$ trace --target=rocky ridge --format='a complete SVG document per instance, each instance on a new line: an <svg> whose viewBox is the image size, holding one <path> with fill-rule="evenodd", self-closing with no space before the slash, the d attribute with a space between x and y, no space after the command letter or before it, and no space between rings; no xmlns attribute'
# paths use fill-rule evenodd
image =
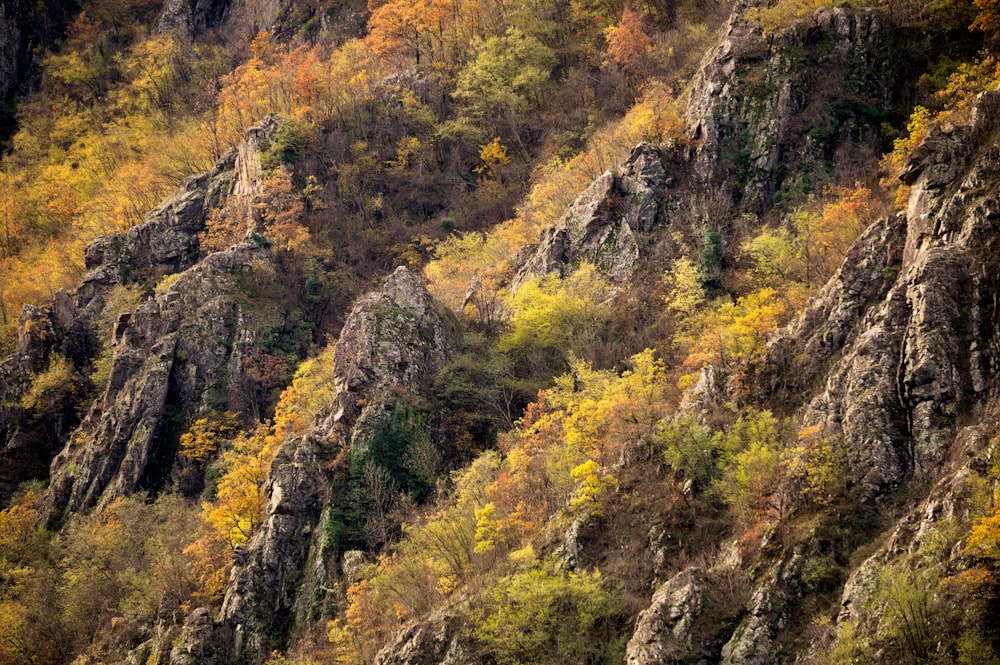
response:
<svg viewBox="0 0 1000 665"><path fill-rule="evenodd" d="M438 312L420 280L404 267L399 267L387 279L382 290L364 296L351 311L335 348L334 380L335 396L328 413L304 438L286 441L270 470L265 490L269 498L265 522L259 532L236 554L226 596L213 633L173 649L170 663L225 662L243 658L253 662L262 662L276 643L285 640L293 626L304 631L312 612L325 598L328 587L335 586L337 560L328 565L325 555L331 546L327 527L334 507L330 505L333 477L324 462L340 447L365 448L398 399L429 399L428 380L441 369L457 345L456 329ZM215 657L191 660L208 649Z"/></svg>
<svg viewBox="0 0 1000 665"><path fill-rule="evenodd" d="M544 230L537 246L528 249L513 283L515 288L525 281L554 272L562 276L569 273L582 262L591 262L611 283L622 284L628 281L639 258L637 234L650 232L656 222L661 193L667 184L667 177L658 151L650 144L644 143L635 147L619 175L608 171L594 181L577 199L555 225Z"/></svg>
<svg viewBox="0 0 1000 665"><path fill-rule="evenodd" d="M757 0L738 0L717 46L710 50L691 84L690 100L685 111L689 142L686 167L690 174L692 197L683 202L705 221L746 213L758 213L782 202L780 197L807 190L822 180L821 166L850 155L879 154L879 123L896 105L903 86L893 85L904 74L895 41L897 33L885 15L877 10L823 9L766 39L752 13L768 5Z"/></svg>
<svg viewBox="0 0 1000 665"><path fill-rule="evenodd" d="M285 293L269 250L252 235L253 219L247 217L248 237L232 248L203 257L197 239L212 211L251 197L259 182L259 148L265 147L276 126L272 120L248 133L249 150L229 152L210 172L189 178L172 196L146 215L145 222L122 234L99 239L87 247L85 259L88 272L74 293L58 292L49 308L26 307L17 353L0 368L7 397L3 417L9 431L1 454L5 460L33 454L37 464L12 466L11 487L30 477L44 477L44 467L52 461L50 503L53 516L98 505L140 490L156 491L179 470L173 463L177 442L176 420L210 406L223 406L255 416L269 397L246 369L264 352L264 337L293 339L297 295ZM66 357L79 372L90 372L90 380L75 379L76 391L63 397L63 414L39 418L17 405L32 378L57 357ZM106 378L95 369L98 362L108 363ZM73 415L78 411L87 413L78 426ZM52 427L56 416L64 426Z"/></svg>
<svg viewBox="0 0 1000 665"><path fill-rule="evenodd" d="M514 288L528 279L551 273L567 275L584 260L594 264L612 284L625 284L653 253L651 245L671 242L666 234L650 232L670 228L700 244L704 228L720 232L724 244L735 220L757 224L757 215L771 210L783 197L815 188L833 161L865 161L864 155L879 154L882 141L880 123L899 102L899 87L891 84L903 75L893 29L882 12L826 8L766 41L752 11L764 5L758 0L737 1L716 47L709 51L692 82L684 116L686 134L662 150L645 143L636 146L618 173L608 170L584 191L555 225L542 231L539 241L514 258Z"/></svg>
<svg viewBox="0 0 1000 665"><path fill-rule="evenodd" d="M909 161L902 179L912 186L907 213L875 223L854 245L840 269L803 312L769 343L770 367L762 373L762 388L785 400L797 392L808 396L800 419L804 425L820 424L845 447L852 479L862 501L881 501L904 483L933 483L927 497L892 527L883 546L851 573L843 589L841 621L857 621L875 591L881 571L903 556L917 552L934 533L935 525L969 509L964 498L970 470L981 467L990 454L987 434L980 425L957 429L956 424L994 408L997 339L995 302L1000 298L994 276L1000 268L996 242L1000 213L994 193L1000 186L1000 90L980 95L967 125L936 127ZM802 553L793 549L760 574L742 620L723 649L720 662L737 665L794 661L783 632L803 595ZM687 635L686 622L702 601L688 570L660 586L649 609L642 613L628 652L628 663L696 662L688 651L676 655L675 639ZM964 564L953 550L941 565L960 570Z"/></svg>

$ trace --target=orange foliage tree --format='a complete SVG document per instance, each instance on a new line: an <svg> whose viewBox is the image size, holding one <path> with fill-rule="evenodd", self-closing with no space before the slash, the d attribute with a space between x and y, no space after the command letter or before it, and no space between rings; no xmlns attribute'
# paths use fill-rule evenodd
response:
<svg viewBox="0 0 1000 665"><path fill-rule="evenodd" d="M622 13L620 22L616 25L608 28L604 33L608 43L605 59L605 63L614 63L631 75L637 78L642 78L646 71L648 55L653 43L643 29L640 14L630 7L626 7Z"/></svg>
<svg viewBox="0 0 1000 665"><path fill-rule="evenodd" d="M987 32L1000 30L1000 2L997 0L974 0L974 5L979 9L979 13L976 17L971 27L974 29Z"/></svg>

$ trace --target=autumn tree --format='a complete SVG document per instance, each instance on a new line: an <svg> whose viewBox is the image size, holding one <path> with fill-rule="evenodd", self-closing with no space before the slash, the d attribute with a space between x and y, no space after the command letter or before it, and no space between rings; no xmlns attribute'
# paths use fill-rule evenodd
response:
<svg viewBox="0 0 1000 665"><path fill-rule="evenodd" d="M695 314L706 298L702 285L700 272L697 265L689 257L679 257L665 273L664 277L669 289L665 302L669 311L680 317L687 317Z"/></svg>
<svg viewBox="0 0 1000 665"><path fill-rule="evenodd" d="M256 198L254 206L256 214L260 220L262 235L274 244L277 249L287 252L306 248L310 242L310 233L303 223L305 209L302 194L292 185L292 175L286 166L281 165L267 178L262 182L260 192Z"/></svg>
<svg viewBox="0 0 1000 665"><path fill-rule="evenodd" d="M472 633L478 642L501 663L542 662L583 663L613 663L613 656L605 650L615 629L613 617L621 611L620 600L606 588L599 572L551 572L543 569L515 573L496 582L473 617Z"/></svg>
<svg viewBox="0 0 1000 665"><path fill-rule="evenodd" d="M979 11L971 27L974 29L986 32L995 31L1000 29L1000 4L995 0L974 0L974 4Z"/></svg>
<svg viewBox="0 0 1000 665"><path fill-rule="evenodd" d="M647 65L647 59L652 43L643 28L640 14L634 8L626 7L622 13L620 21L617 25L607 28L605 34L608 44L605 56L605 63L612 63L620 67L637 80L643 78Z"/></svg>
<svg viewBox="0 0 1000 665"><path fill-rule="evenodd" d="M506 146L504 146L499 137L495 137L492 141L485 145L481 146L480 153L480 157L482 164L473 170L487 178L496 178L501 176L501 167L508 165L511 161L508 155Z"/></svg>
<svg viewBox="0 0 1000 665"><path fill-rule="evenodd" d="M428 288L435 298L454 311L485 319L492 326L499 323L505 306L499 311L480 311L475 302L470 312L466 296L477 281L485 287L490 289L490 281L497 285L505 270L506 261L520 248L534 239L531 228L520 218L514 218L493 228L488 234L476 233L456 233L439 242L434 249L434 258L425 268L425 276L429 279ZM499 290L486 294L490 299L490 309L499 304L493 301L493 295L502 296Z"/></svg>
<svg viewBox="0 0 1000 665"><path fill-rule="evenodd" d="M693 489L704 490L716 476L721 449L720 434L714 433L702 424L693 415L682 415L662 422L660 426L659 438L663 451L663 458L676 476L692 482Z"/></svg>
<svg viewBox="0 0 1000 665"><path fill-rule="evenodd" d="M368 22L369 40L374 51L380 55L405 52L414 58L416 65L420 66L422 56L426 65L443 58L443 37L450 14L450 2L443 0L421 0L414 2L407 2L396 0L390 0L386 2L369 2L369 8L372 12Z"/></svg>
<svg viewBox="0 0 1000 665"><path fill-rule="evenodd" d="M1000 508L993 510L991 514L984 517L971 529L965 544L967 552L978 558L988 561L994 565L1000 564Z"/></svg>
<svg viewBox="0 0 1000 665"><path fill-rule="evenodd" d="M740 524L747 527L780 519L790 504L788 495L782 486L785 470L782 464L782 455L786 434L786 424L781 422L769 410L745 412L719 440L721 475L715 485L715 489L729 505Z"/></svg>
<svg viewBox="0 0 1000 665"><path fill-rule="evenodd" d="M686 367L697 368L710 364L724 371L731 372L747 368L759 361L764 352L767 335L773 331L783 322L788 307L773 288L765 288L742 297L733 302L723 298L701 315L687 333L682 332L678 337L682 345L690 350L685 361Z"/></svg>
<svg viewBox="0 0 1000 665"><path fill-rule="evenodd" d="M549 392L552 403L565 405L566 415L563 427L566 446L576 446L591 459L608 468L635 450L653 447L659 423L671 407L676 397L669 388L663 361L657 358L650 348L628 359L631 367L618 376L611 373L594 372L584 363L577 361L571 363L570 373L556 379L556 388Z"/></svg>
<svg viewBox="0 0 1000 665"><path fill-rule="evenodd" d="M523 148L523 141L519 129L524 114L542 104L545 87L550 78L555 61L554 53L537 39L516 28L509 28L505 34L476 43L474 56L459 74L453 96L462 103L465 111L487 128L508 129Z"/></svg>
<svg viewBox="0 0 1000 665"><path fill-rule="evenodd" d="M593 361L600 360L610 318L611 287L600 275L592 264L584 263L572 274L563 279L554 274L524 283L511 297L509 304L511 311L510 328L499 340L498 349L518 362L527 364L536 370L558 372L565 369L570 348L582 358Z"/></svg>
<svg viewBox="0 0 1000 665"><path fill-rule="evenodd" d="M186 432L180 437L180 455L187 459L200 465L206 464L220 448L223 442L235 434L238 415L232 412L226 412L195 420Z"/></svg>
<svg viewBox="0 0 1000 665"><path fill-rule="evenodd" d="M197 581L196 597L208 602L219 601L225 588L226 575L232 562L231 553L236 546L245 543L259 528L265 513L265 501L264 486L269 468L280 442L269 435L268 426L260 425L253 431L239 433L220 460L221 476L215 487L215 501L202 503L202 524L197 538L184 550Z"/></svg>
<svg viewBox="0 0 1000 665"><path fill-rule="evenodd" d="M823 507L828 506L842 494L847 484L847 467L846 452L838 440L833 437L823 436L824 426L820 424L799 430L795 444L788 446L782 454L782 460L792 496L798 496L804 505Z"/></svg>
<svg viewBox="0 0 1000 665"><path fill-rule="evenodd" d="M861 234L883 211L872 191L857 182L854 187L828 191L829 200L819 213L800 212L793 215L792 222L797 235L798 257L791 257L787 254L788 236L774 238L769 244L771 253L770 264L775 269L782 263L790 273L796 269L796 258L805 273L805 281L816 285L823 284L837 270L850 247Z"/></svg>
<svg viewBox="0 0 1000 665"><path fill-rule="evenodd" d="M39 416L60 411L65 403L73 401L75 395L82 389L82 378L73 365L72 361L63 356L52 353L46 369L32 377L31 383L21 399L21 406Z"/></svg>
<svg viewBox="0 0 1000 665"><path fill-rule="evenodd" d="M167 496L152 503L145 502L142 496L116 499L105 508L81 519L67 530L64 553L61 561L62 581L59 592L62 619L78 649L82 650L98 632L107 628L113 617L119 617L119 640L124 634L130 640L137 640L146 625L159 618L177 625L184 621L194 583L182 551L192 533L197 513L180 498Z"/></svg>

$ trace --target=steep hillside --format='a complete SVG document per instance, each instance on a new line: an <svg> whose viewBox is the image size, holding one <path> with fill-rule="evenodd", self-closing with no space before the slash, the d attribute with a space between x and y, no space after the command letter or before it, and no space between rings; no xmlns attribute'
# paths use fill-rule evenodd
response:
<svg viewBox="0 0 1000 665"><path fill-rule="evenodd" d="M997 662L998 541L996 392L1000 193L1000 83L993 3L827 2L452 2L292 3L245 1L110 4L86 0L32 65L42 73L18 102L18 125L3 161L3 315L25 303L8 336L13 355L0 366L0 663L461 663L796 664Z"/></svg>

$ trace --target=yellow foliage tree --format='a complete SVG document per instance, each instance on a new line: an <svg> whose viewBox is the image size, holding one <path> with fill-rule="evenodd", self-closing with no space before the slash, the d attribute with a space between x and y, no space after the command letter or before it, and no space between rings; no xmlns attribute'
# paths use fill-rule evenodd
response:
<svg viewBox="0 0 1000 665"><path fill-rule="evenodd" d="M593 460L588 460L571 471L572 478L577 481L578 486L569 502L570 509L592 516L597 517L603 513L605 502L608 496L617 490L619 485L617 478Z"/></svg>
<svg viewBox="0 0 1000 665"><path fill-rule="evenodd" d="M480 153L480 159L483 163L474 169L475 172L480 174L485 177L490 178L499 177L501 167L508 165L511 161L508 155L506 146L504 146L499 137L495 137L490 143L481 146Z"/></svg>
<svg viewBox="0 0 1000 665"><path fill-rule="evenodd" d="M775 330L784 319L788 310L786 303L773 288L768 287L749 294L733 302L723 300L701 315L692 327L696 332L683 334L678 338L682 345L690 350L684 362L687 367L698 368L711 364L722 370L729 372L744 368L759 360L764 352L767 335Z"/></svg>
<svg viewBox="0 0 1000 665"><path fill-rule="evenodd" d="M539 362L550 362L554 356L564 356L570 347L583 357L592 357L596 351L610 317L611 286L599 273L593 264L584 263L564 280L554 274L524 283L511 297L509 304L511 314L509 330L501 339L498 345L499 351L517 356L540 355L547 358Z"/></svg>
<svg viewBox="0 0 1000 665"><path fill-rule="evenodd" d="M990 561L995 564L1000 564L1000 508L997 508L989 515L980 520L972 529L966 541L966 550L974 556Z"/></svg>
<svg viewBox="0 0 1000 665"><path fill-rule="evenodd" d="M196 420L187 431L180 437L180 455L200 465L205 465L219 449L222 443L232 437L235 433L239 415L231 411Z"/></svg>

